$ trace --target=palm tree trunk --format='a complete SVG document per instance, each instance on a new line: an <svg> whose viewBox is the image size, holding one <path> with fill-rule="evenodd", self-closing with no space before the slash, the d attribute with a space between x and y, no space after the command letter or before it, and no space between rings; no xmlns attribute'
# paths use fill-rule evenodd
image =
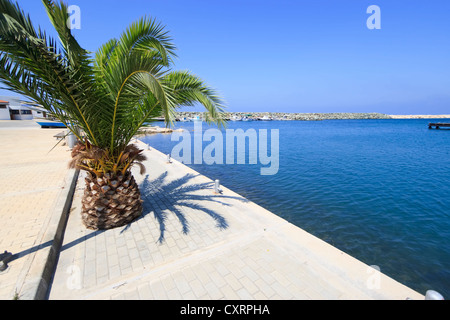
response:
<svg viewBox="0 0 450 320"><path fill-rule="evenodd" d="M127 225L142 215L142 202L140 192L135 180L131 173L128 173L124 176L107 174L102 178L97 178L89 172L86 178L86 186L82 203L82 221L87 228L93 230L107 230Z"/></svg>

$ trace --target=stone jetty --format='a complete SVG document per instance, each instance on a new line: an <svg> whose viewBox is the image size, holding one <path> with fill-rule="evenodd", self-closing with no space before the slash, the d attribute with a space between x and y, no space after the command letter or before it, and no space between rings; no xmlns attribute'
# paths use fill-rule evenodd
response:
<svg viewBox="0 0 450 320"><path fill-rule="evenodd" d="M271 112L225 112L223 115L224 119L229 120L245 119L248 120L289 120L310 121L356 119L391 119L391 116L379 113L293 113ZM177 112L177 120L186 119L195 119L197 116L204 119L207 115L202 112Z"/></svg>

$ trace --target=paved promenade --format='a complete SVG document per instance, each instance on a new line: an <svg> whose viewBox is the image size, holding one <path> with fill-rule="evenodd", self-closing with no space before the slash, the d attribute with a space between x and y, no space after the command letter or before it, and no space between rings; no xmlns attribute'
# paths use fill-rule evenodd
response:
<svg viewBox="0 0 450 320"><path fill-rule="evenodd" d="M144 198L144 215L129 226L113 230L96 232L86 230L82 225L80 218L81 199L84 183L81 173L49 298L56 299L275 299L425 299L422 295L408 288L320 240L224 187L222 195L213 194L213 181L175 161L168 165L166 156L154 149L145 151L149 161L145 163L148 172L144 177L134 172ZM146 145L139 142L140 147L147 149Z"/></svg>
<svg viewBox="0 0 450 320"><path fill-rule="evenodd" d="M66 146L58 146L48 153L57 141L52 137L60 130L43 130L35 126L33 122L0 122L0 217L2 222L0 248L14 254L8 269L0 274L0 299L24 299L47 298L52 300L71 299L405 299L424 299L422 295L408 288L320 240L224 187L222 195L213 194L213 181L175 161L169 165L165 155L139 142L140 147L147 149L146 175L134 174L140 186L144 202L144 215L129 226L113 230L93 232L85 229L81 222L80 209L84 184L82 172L75 189L76 173L66 168L71 154ZM66 202L71 190L75 191L73 202ZM64 214L70 211L66 228ZM58 244L65 229L64 237L60 248Z"/></svg>
<svg viewBox="0 0 450 320"><path fill-rule="evenodd" d="M0 121L0 221L1 225L0 248L2 254L6 250L14 254L7 270L0 273L0 299L9 299L18 298L32 299L36 293L45 267L45 262L48 258L54 234L54 224L61 214L60 202L65 200L67 193L66 185L74 174L67 169L67 164L70 158L70 151L66 146L58 145L50 152L57 142L53 136L63 130L43 130L33 121Z"/></svg>

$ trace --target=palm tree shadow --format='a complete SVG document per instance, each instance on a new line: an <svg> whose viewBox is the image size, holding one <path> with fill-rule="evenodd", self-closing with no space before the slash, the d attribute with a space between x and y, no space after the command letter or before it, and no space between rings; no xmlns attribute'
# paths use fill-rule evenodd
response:
<svg viewBox="0 0 450 320"><path fill-rule="evenodd" d="M149 213L153 212L155 218L159 224L160 235L158 239L158 243L163 243L166 230L166 221L169 214L174 214L177 218L181 225L183 234L188 234L190 230L189 223L186 216L186 208L205 213L216 222L216 227L220 230L226 230L229 226L225 218L218 213L203 204L214 202L227 206L231 205L221 200L228 199L236 199L241 201L248 202L245 198L221 195L223 194L213 194L213 182L199 183L193 183L190 181L198 175L188 174L180 178L166 183L167 171L152 181L149 179L149 175L146 176L143 182L140 186L142 196L144 212L140 219L145 217ZM208 190L207 194L203 193L199 194L199 190Z"/></svg>

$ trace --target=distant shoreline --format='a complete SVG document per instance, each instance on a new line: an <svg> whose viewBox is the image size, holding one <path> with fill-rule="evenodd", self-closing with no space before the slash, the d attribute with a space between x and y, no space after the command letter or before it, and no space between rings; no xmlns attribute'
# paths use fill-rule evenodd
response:
<svg viewBox="0 0 450 320"><path fill-rule="evenodd" d="M446 119L450 118L450 115L391 115L389 116L393 119Z"/></svg>

